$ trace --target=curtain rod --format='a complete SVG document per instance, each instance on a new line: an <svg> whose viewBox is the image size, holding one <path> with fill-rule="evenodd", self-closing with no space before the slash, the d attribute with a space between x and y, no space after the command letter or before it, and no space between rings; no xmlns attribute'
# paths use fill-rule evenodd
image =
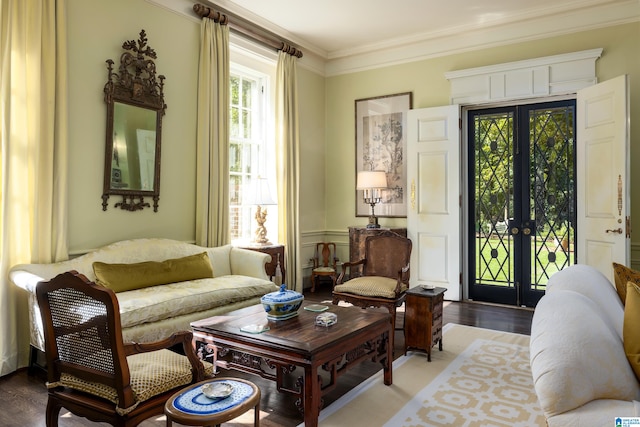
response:
<svg viewBox="0 0 640 427"><path fill-rule="evenodd" d="M194 4L193 9L196 14L201 17L206 17L213 20L217 23L224 25L228 25L230 29L251 39L269 47L282 51L300 59L303 55L302 51L288 43L280 40L277 36L260 27L255 26L229 14L229 16L202 4ZM258 28L263 34L256 32L252 27Z"/></svg>

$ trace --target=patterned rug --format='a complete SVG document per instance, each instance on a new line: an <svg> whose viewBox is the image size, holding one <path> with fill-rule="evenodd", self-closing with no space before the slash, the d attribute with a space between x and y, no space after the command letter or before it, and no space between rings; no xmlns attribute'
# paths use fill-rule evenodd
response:
<svg viewBox="0 0 640 427"><path fill-rule="evenodd" d="M411 352L394 361L393 386L384 386L381 371L346 394L321 412L319 425L323 427L366 426L405 427L428 426L484 427L494 426L527 427L546 425L534 391L529 365L529 336L451 324L447 324L444 329L442 353L435 346L432 352L432 362L428 362L425 353Z"/></svg>

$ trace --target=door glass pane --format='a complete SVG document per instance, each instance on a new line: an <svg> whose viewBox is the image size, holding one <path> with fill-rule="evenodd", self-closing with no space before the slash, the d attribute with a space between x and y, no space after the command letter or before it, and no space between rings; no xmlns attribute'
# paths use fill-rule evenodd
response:
<svg viewBox="0 0 640 427"><path fill-rule="evenodd" d="M574 242L575 238L574 161L575 156L574 125L574 107L564 107L533 110L529 113L530 151L530 217L535 225L535 232L532 240L531 289L544 291L549 277L555 272L575 263Z"/></svg>
<svg viewBox="0 0 640 427"><path fill-rule="evenodd" d="M508 112L475 116L475 199L476 203L475 216L475 245L476 285L496 285L504 287L513 287L513 241L508 229L508 219L513 216L513 170L512 166L513 134L513 114Z"/></svg>

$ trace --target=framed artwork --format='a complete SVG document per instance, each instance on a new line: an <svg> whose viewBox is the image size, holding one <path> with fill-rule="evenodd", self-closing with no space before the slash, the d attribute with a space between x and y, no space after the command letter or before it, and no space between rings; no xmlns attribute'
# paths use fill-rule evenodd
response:
<svg viewBox="0 0 640 427"><path fill-rule="evenodd" d="M375 205L375 213L377 217L407 217L407 174L405 157L407 148L406 135L407 112L412 106L412 92L408 92L384 96L355 100L356 142L356 178L359 171L370 171L381 170L385 171L387 179L387 189L382 190L382 199L380 203ZM356 217L370 216L371 206L363 202L363 190L356 190Z"/></svg>

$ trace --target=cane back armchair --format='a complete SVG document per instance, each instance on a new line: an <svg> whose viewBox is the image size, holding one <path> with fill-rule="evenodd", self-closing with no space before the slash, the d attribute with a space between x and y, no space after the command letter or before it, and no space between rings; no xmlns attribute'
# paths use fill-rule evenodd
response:
<svg viewBox="0 0 640 427"><path fill-rule="evenodd" d="M343 301L362 308L375 307L385 307L392 316L392 324L395 331L396 315L396 308L402 305L406 296L406 291L409 287L410 261L412 246L411 240L391 231L386 231L367 237L365 241L364 258L353 262L344 263L332 295L333 305ZM350 272L351 267L362 265L362 275L345 281L346 274Z"/></svg>
<svg viewBox="0 0 640 427"><path fill-rule="evenodd" d="M93 421L106 422L115 426L134 426L151 416L163 414L165 401L175 392L186 385L203 380L212 373L212 365L199 360L193 349L191 332L187 331L177 333L164 340L152 343L123 343L118 302L113 291L89 281L86 277L74 271L59 274L48 282L40 282L35 291L40 308L45 334L48 398L46 417L47 426L57 426L59 412L63 407L75 414ZM167 349L181 344L185 356Z"/></svg>

